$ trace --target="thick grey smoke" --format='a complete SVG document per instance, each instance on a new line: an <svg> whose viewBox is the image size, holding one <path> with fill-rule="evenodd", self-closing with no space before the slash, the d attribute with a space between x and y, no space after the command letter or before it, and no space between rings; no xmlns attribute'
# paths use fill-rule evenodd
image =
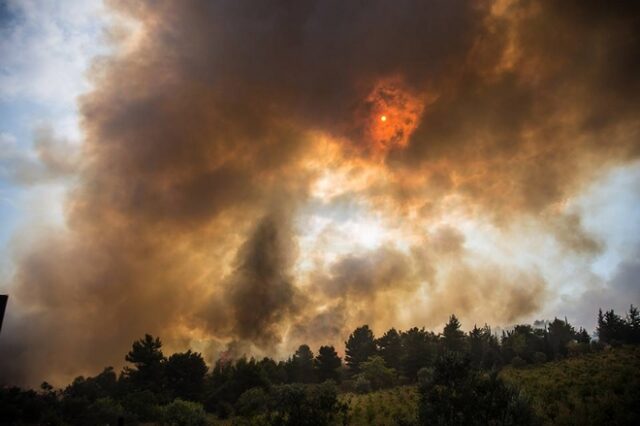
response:
<svg viewBox="0 0 640 426"><path fill-rule="evenodd" d="M604 168L639 156L640 62L638 5L626 2L572 1L356 1L320 0L257 2L230 0L138 1L110 1L113 10L139 22L140 32L131 44L96 62L92 70L95 88L79 101L85 141L78 162L69 163L46 142L38 145L47 173L74 174L77 182L66 198L64 228L18 237L14 253L15 275L7 286L13 298L0 341L0 382L33 384L45 379L60 383L78 374L95 373L106 365L120 365L130 343L145 333L161 334L169 351L205 341L271 351L284 339L344 339L344 331L364 320L380 328L396 324L408 299L424 302L424 315L407 319L432 325L461 310L509 322L538 310L546 295L546 283L537 272L505 269L492 263L479 267L467 261L463 233L446 228L422 245L413 243L407 253L391 246L344 255L310 275L317 278L303 289L295 272L297 228L293 224L298 207L308 201L318 171L309 165L317 161L319 134L344 150L342 160L383 168L390 178L346 195L368 199L372 208L410 220L445 216L448 196L463 197L467 206L502 227L525 215L542 223L569 249L591 256L601 245L583 231L579 217L557 215L556 207ZM379 123L380 113L388 114L388 128ZM272 214L276 205L287 214Z"/></svg>

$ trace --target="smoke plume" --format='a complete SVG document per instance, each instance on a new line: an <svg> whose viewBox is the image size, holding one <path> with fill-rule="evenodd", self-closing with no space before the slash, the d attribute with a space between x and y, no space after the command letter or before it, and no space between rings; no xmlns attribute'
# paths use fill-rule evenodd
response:
<svg viewBox="0 0 640 426"><path fill-rule="evenodd" d="M65 226L16 236L13 247L14 277L3 286L12 295L0 342L0 382L34 384L44 379L60 384L80 374L94 374L106 365L120 366L131 342L148 332L162 337L169 351L205 347L209 359L216 359L228 344L280 357L299 342L340 345L349 330L367 321L378 333L391 326L440 326L453 311L464 321L511 323L536 313L554 288L536 268L512 256L487 258L493 247L509 245L509 254L531 249L529 234L518 240L514 233L534 222L532 236L547 235L564 250L588 258L603 249L601 243L582 228L579 215L564 210L564 203L605 169L639 158L640 47L638 6L628 2L568 1L357 1L321 0L289 1L188 0L176 1L108 2L115 13L138 23L135 32L114 41L114 54L96 59L90 73L95 87L79 100L84 141L76 162L68 163L45 143L39 143L40 155L50 171L76 177L65 198ZM488 241L473 236L474 228L496 237Z"/></svg>

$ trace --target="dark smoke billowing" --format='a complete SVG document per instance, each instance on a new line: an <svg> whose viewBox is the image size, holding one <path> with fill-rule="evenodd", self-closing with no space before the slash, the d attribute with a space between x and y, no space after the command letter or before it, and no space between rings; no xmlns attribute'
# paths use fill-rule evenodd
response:
<svg viewBox="0 0 640 426"><path fill-rule="evenodd" d="M461 231L445 226L430 235L423 226L448 217L451 200L459 200L467 215L482 217L501 230L524 217L537 221L567 250L588 256L598 252L602 245L583 230L579 216L560 211L558 206L607 167L636 159L640 153L639 131L640 85L639 13L631 3L586 1L269 1L111 1L112 9L138 21L142 28L110 57L98 59L92 69L95 88L80 99L84 143L80 157L72 166L49 156L58 171L77 174L77 184L69 191L65 206L66 227L18 239L15 250L16 274L7 286L13 298L0 345L0 381L32 384L42 380L62 380L120 363L130 343L144 333L161 334L169 348L182 349L190 345L211 345L211 360L230 342L274 354L302 341L339 344L347 329L366 321L378 328L401 324L437 324L454 310L491 321L512 322L539 309L550 289L540 273L501 265L499 258L478 267ZM306 232L295 215L313 202L327 209L364 202L374 211L409 225L415 238L404 246L380 247L332 256L328 261L297 265L301 254L296 240ZM372 178L329 200L314 200L313 188L325 168L341 166L374 171ZM351 185L358 182L355 172L343 180Z"/></svg>

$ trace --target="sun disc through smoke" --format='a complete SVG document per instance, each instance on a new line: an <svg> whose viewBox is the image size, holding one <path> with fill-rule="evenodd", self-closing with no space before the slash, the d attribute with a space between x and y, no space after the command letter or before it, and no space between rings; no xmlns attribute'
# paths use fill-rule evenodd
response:
<svg viewBox="0 0 640 426"><path fill-rule="evenodd" d="M386 122L387 121L387 117L386 115L382 115L380 118L380 119L382 122Z"/></svg>

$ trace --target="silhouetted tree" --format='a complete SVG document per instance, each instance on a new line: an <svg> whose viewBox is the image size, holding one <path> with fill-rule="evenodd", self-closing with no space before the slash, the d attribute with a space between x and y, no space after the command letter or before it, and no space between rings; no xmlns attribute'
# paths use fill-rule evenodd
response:
<svg viewBox="0 0 640 426"><path fill-rule="evenodd" d="M85 378L82 376L75 378L71 384L64 389L63 393L65 397L74 398L82 398L92 402L100 398L111 397L115 395L117 390L117 377L112 367L106 367L101 373L94 377Z"/></svg>
<svg viewBox="0 0 640 426"><path fill-rule="evenodd" d="M640 343L640 315L637 307L631 305L626 319L627 327L627 332L626 343L636 344Z"/></svg>
<svg viewBox="0 0 640 426"><path fill-rule="evenodd" d="M597 332L600 342L607 344L624 342L628 332L627 324L619 315L615 314L614 310L606 311L604 315L603 315L601 310L599 310Z"/></svg>
<svg viewBox="0 0 640 426"><path fill-rule="evenodd" d="M481 328L474 327L469 333L468 340L471 363L474 368L485 369L493 368L501 363L499 340L491 332L491 328L485 324L485 326Z"/></svg>
<svg viewBox="0 0 640 426"><path fill-rule="evenodd" d="M461 329L461 325L459 321L456 316L452 314L449 319L448 323L444 326L443 335L443 342L445 350L454 351L463 351L465 344L465 334Z"/></svg>
<svg viewBox="0 0 640 426"><path fill-rule="evenodd" d="M181 353L175 353L168 358L165 364L165 375L168 387L174 398L179 398L184 400L199 401L202 399L204 388L204 378L208 370L205 362L200 354L188 350L187 352Z"/></svg>
<svg viewBox="0 0 640 426"><path fill-rule="evenodd" d="M345 354L345 360L351 371L355 373L360 372L359 367L361 363L366 361L369 357L376 354L376 347L373 332L369 329L368 325L364 325L364 326L357 328L349 337L345 343L346 347Z"/></svg>
<svg viewBox="0 0 640 426"><path fill-rule="evenodd" d="M546 347L546 330L534 329L529 325L525 324L516 325L512 330L503 332L501 344L503 357L506 362L510 362L515 356L527 362L533 362L533 353L540 352L547 352Z"/></svg>
<svg viewBox="0 0 640 426"><path fill-rule="evenodd" d="M282 384L287 382L288 378L287 371L286 372L285 362L281 361L277 362L272 359L268 357L264 357L258 364L259 366L264 372L268 380L272 384Z"/></svg>
<svg viewBox="0 0 640 426"><path fill-rule="evenodd" d="M264 371L256 361L252 358L248 361L246 357L241 357L234 363L226 361L217 361L206 381L206 391L205 408L210 411L214 411L220 413L228 413L226 408L234 404L243 393L249 389L256 387L260 387L266 389L270 387L270 383Z"/></svg>
<svg viewBox="0 0 640 426"><path fill-rule="evenodd" d="M146 389L155 392L160 392L164 386L163 365L165 358L161 350L162 344L159 338L155 338L147 333L144 338L134 342L131 351L126 355L125 360L133 364L135 368L125 367L124 372L125 377L129 378L132 384L139 389Z"/></svg>
<svg viewBox="0 0 640 426"><path fill-rule="evenodd" d="M304 344L298 348L290 360L290 381L296 383L313 383L315 378L314 373L314 355L308 345Z"/></svg>
<svg viewBox="0 0 640 426"><path fill-rule="evenodd" d="M341 359L337 354L333 346L321 346L315 359L314 363L317 376L320 382L323 382L327 380L332 380L339 381L339 369L341 366Z"/></svg>
<svg viewBox="0 0 640 426"><path fill-rule="evenodd" d="M576 334L575 330L566 320L564 321L555 318L552 322L548 324L547 331L547 339L550 352L549 356L553 359L559 356L567 356L567 344L576 338Z"/></svg>
<svg viewBox="0 0 640 426"><path fill-rule="evenodd" d="M576 333L576 337L575 337L577 342L583 344L589 344L591 341L591 337L588 332L584 328L580 327L579 331Z"/></svg>
<svg viewBox="0 0 640 426"><path fill-rule="evenodd" d="M386 365L399 371L401 369L402 349L402 343L400 335L395 328L391 328L381 337L376 340L376 343L378 348L378 352L385 361Z"/></svg>
<svg viewBox="0 0 640 426"><path fill-rule="evenodd" d="M272 405L277 408L270 424L284 426L322 426L336 424L337 419L343 417L346 407L338 401L336 386L331 382L325 382L318 385L289 384L276 387L273 392Z"/></svg>
<svg viewBox="0 0 640 426"><path fill-rule="evenodd" d="M385 387L393 386L396 375L396 370L387 367L383 358L376 355L371 357L366 361L360 364L361 373L359 375L367 380L370 384L372 390L376 390Z"/></svg>
<svg viewBox="0 0 640 426"><path fill-rule="evenodd" d="M420 329L415 327L401 333L402 350L403 354L401 360L401 370L404 375L412 380L416 380L418 371L422 368L431 365L435 356L437 349L437 337L434 333L425 331L424 328Z"/></svg>
<svg viewBox="0 0 640 426"><path fill-rule="evenodd" d="M420 396L419 409L420 424L443 426L517 425L522 426L534 424L535 418L532 410L518 392L504 384L495 373L489 376L479 373L471 367L469 358L460 352L446 352L436 359L433 370L423 375L419 389Z"/></svg>

